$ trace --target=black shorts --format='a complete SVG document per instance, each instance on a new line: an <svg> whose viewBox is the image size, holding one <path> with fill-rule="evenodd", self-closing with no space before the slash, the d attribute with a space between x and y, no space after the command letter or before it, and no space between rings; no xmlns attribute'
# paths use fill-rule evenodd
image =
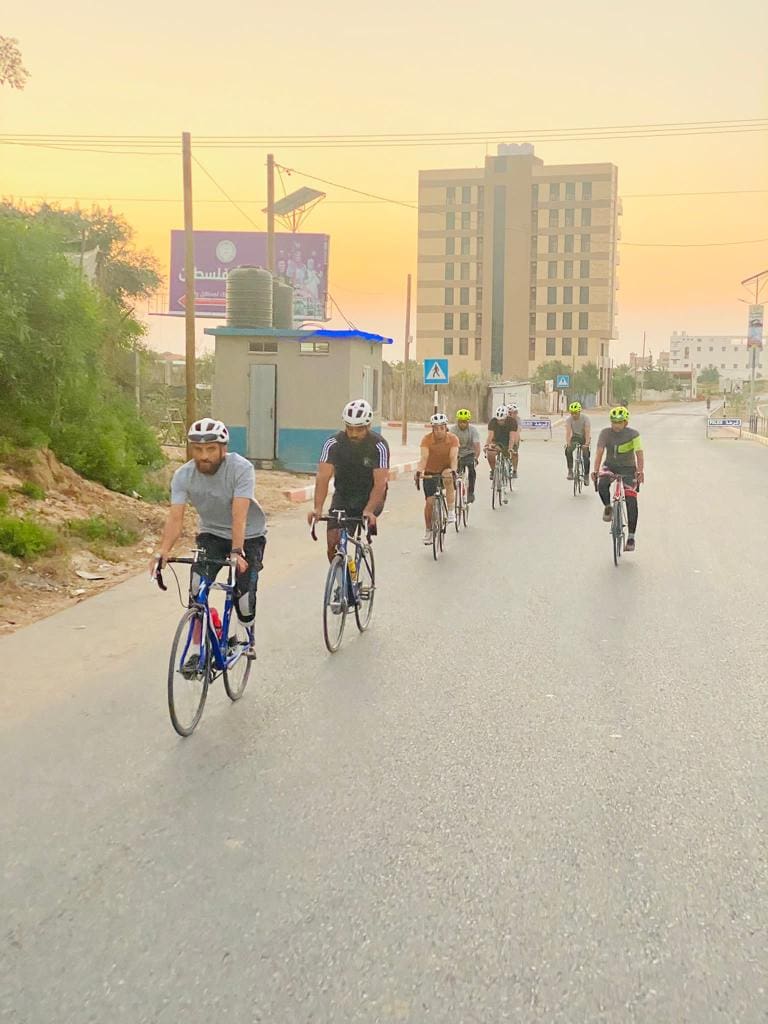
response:
<svg viewBox="0 0 768 1024"><path fill-rule="evenodd" d="M245 573L235 575L235 607L238 617L244 622L251 622L255 616L256 596L259 574L263 566L263 559L266 542L266 536L245 539L244 548L248 568ZM215 561L222 561L229 558L232 545L232 540L208 533L201 533L196 536L197 546L202 549L209 558ZM193 573L197 573L213 581L223 567L209 563L202 559L193 566Z"/></svg>
<svg viewBox="0 0 768 1024"><path fill-rule="evenodd" d="M351 518L362 518L363 512L367 504L367 500L361 504L359 497L351 500L347 500L336 491L333 496L329 511L341 511ZM380 516L384 508L384 503L386 499L387 491L385 488L384 501L372 510L374 515ZM329 532L337 528L334 523L328 522L327 527ZM371 529L371 536L376 536L376 526Z"/></svg>
<svg viewBox="0 0 768 1024"><path fill-rule="evenodd" d="M439 476L425 476L422 480L423 491L425 499L432 497L437 493L439 481ZM443 484L445 487L445 478L443 478Z"/></svg>

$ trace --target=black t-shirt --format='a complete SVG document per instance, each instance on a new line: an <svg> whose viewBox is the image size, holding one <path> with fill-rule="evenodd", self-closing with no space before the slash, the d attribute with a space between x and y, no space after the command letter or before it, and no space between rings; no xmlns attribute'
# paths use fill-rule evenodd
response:
<svg viewBox="0 0 768 1024"><path fill-rule="evenodd" d="M493 435L495 441L500 447L507 448L509 447L510 434L519 430L519 423L517 418L509 418L499 421L494 417L488 422L488 429Z"/></svg>
<svg viewBox="0 0 768 1024"><path fill-rule="evenodd" d="M373 487L373 473L375 469L389 469L389 448L387 442L378 433L371 431L363 440L356 442L350 440L344 430L325 441L320 459L320 463L329 463L334 466L335 490L332 505L349 511L362 510L367 502Z"/></svg>

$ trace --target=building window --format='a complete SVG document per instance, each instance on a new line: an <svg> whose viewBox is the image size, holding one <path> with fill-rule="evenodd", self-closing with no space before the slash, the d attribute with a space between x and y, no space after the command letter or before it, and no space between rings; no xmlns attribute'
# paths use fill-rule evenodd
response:
<svg viewBox="0 0 768 1024"><path fill-rule="evenodd" d="M562 356L570 356L572 353L572 340L570 337L562 338Z"/></svg>
<svg viewBox="0 0 768 1024"><path fill-rule="evenodd" d="M476 292L476 303L481 306L483 299L483 287L477 287Z"/></svg>
<svg viewBox="0 0 768 1024"><path fill-rule="evenodd" d="M568 208L564 211L565 215L564 223L566 227L570 227L574 226L575 222L575 210L572 208Z"/></svg>
<svg viewBox="0 0 768 1024"><path fill-rule="evenodd" d="M461 213L461 230L469 230L471 226L471 216L470 212L466 211Z"/></svg>
<svg viewBox="0 0 768 1024"><path fill-rule="evenodd" d="M483 249L484 245L482 236L478 236L476 239L476 256L479 262L483 257Z"/></svg>
<svg viewBox="0 0 768 1024"><path fill-rule="evenodd" d="M563 274L564 278L568 279L573 277L573 260L568 260L564 262L564 269Z"/></svg>
<svg viewBox="0 0 768 1024"><path fill-rule="evenodd" d="M483 273L483 263L479 261L476 265L476 278L478 281L482 279Z"/></svg>
<svg viewBox="0 0 768 1024"><path fill-rule="evenodd" d="M462 263L460 266L460 280L469 280L469 276L470 266L468 263Z"/></svg>
<svg viewBox="0 0 768 1024"><path fill-rule="evenodd" d="M460 315L460 330L465 331L469 330L469 312L461 312Z"/></svg>
<svg viewBox="0 0 768 1024"><path fill-rule="evenodd" d="M469 288L463 287L459 289L459 305L469 305Z"/></svg>
<svg viewBox="0 0 768 1024"><path fill-rule="evenodd" d="M575 188L575 182L569 182L565 184L565 200L575 200L576 189Z"/></svg>
<svg viewBox="0 0 768 1024"><path fill-rule="evenodd" d="M533 210L531 214L531 230L535 232L538 228L538 210Z"/></svg>
<svg viewBox="0 0 768 1024"><path fill-rule="evenodd" d="M556 235L550 235L548 239L548 254L556 254L558 251L558 239Z"/></svg>
<svg viewBox="0 0 768 1024"><path fill-rule="evenodd" d="M582 183L582 200L592 200L592 182L586 181Z"/></svg>
<svg viewBox="0 0 768 1024"><path fill-rule="evenodd" d="M588 329L589 325L589 314L586 312L580 312L578 316L578 325L580 330Z"/></svg>
<svg viewBox="0 0 768 1024"><path fill-rule="evenodd" d="M573 304L573 286L566 286L563 290L563 305L569 305Z"/></svg>
<svg viewBox="0 0 768 1024"><path fill-rule="evenodd" d="M463 356L468 356L468 337L460 337L459 342L459 354Z"/></svg>
<svg viewBox="0 0 768 1024"><path fill-rule="evenodd" d="M590 235L586 234L582 234L580 237L580 252L591 252L591 239Z"/></svg>
<svg viewBox="0 0 768 1024"><path fill-rule="evenodd" d="M444 315L444 330L453 330L454 324L454 314L446 312Z"/></svg>
<svg viewBox="0 0 768 1024"><path fill-rule="evenodd" d="M452 306L454 303L454 288L446 288L444 291L444 305L448 306Z"/></svg>
<svg viewBox="0 0 768 1024"><path fill-rule="evenodd" d="M477 337L476 336L474 344L474 357L476 361L480 361L481 357L481 338Z"/></svg>
<svg viewBox="0 0 768 1024"><path fill-rule="evenodd" d="M572 312L563 312L563 321L562 325L563 329L572 329L573 325L573 316Z"/></svg>
<svg viewBox="0 0 768 1024"><path fill-rule="evenodd" d="M538 202L539 196L539 188L538 184L532 184L532 201L534 204Z"/></svg>
<svg viewBox="0 0 768 1024"><path fill-rule="evenodd" d="M589 287L581 286L579 289L579 305L589 305Z"/></svg>
<svg viewBox="0 0 768 1024"><path fill-rule="evenodd" d="M557 279L557 261L548 261L548 279Z"/></svg>
<svg viewBox="0 0 768 1024"><path fill-rule="evenodd" d="M535 333L536 327L536 312L529 312L529 333Z"/></svg>
<svg viewBox="0 0 768 1024"><path fill-rule="evenodd" d="M546 315L546 326L547 330L556 330L557 325L556 322L556 312L548 312Z"/></svg>
<svg viewBox="0 0 768 1024"><path fill-rule="evenodd" d="M460 240L460 255L464 256L468 256L470 253L470 239L467 237L462 237Z"/></svg>
<svg viewBox="0 0 768 1024"><path fill-rule="evenodd" d="M446 191L446 199L447 205L454 205L456 196L456 191L455 187L448 187Z"/></svg>
<svg viewBox="0 0 768 1024"><path fill-rule="evenodd" d="M300 342L300 355L329 355L329 342L325 341L307 341L305 342Z"/></svg>
<svg viewBox="0 0 768 1024"><path fill-rule="evenodd" d="M445 356L449 356L453 355L453 339L450 337L444 337L444 348L443 353Z"/></svg>
<svg viewBox="0 0 768 1024"><path fill-rule="evenodd" d="M581 226L591 226L591 208L583 208L581 211Z"/></svg>
<svg viewBox="0 0 768 1024"><path fill-rule="evenodd" d="M484 199L484 186L477 186L477 196L478 204L482 206Z"/></svg>
<svg viewBox="0 0 768 1024"><path fill-rule="evenodd" d="M589 278L590 274L590 265L588 260L580 260L580 278Z"/></svg>
<svg viewBox="0 0 768 1024"><path fill-rule="evenodd" d="M455 230L455 212L446 212L446 230Z"/></svg>
<svg viewBox="0 0 768 1024"><path fill-rule="evenodd" d="M726 364L722 363L721 365L721 369L726 369Z"/></svg>
<svg viewBox="0 0 768 1024"><path fill-rule="evenodd" d="M578 356L588 356L588 337L579 337L578 342Z"/></svg>
<svg viewBox="0 0 768 1024"><path fill-rule="evenodd" d="M453 280L455 271L453 263L445 263L445 280Z"/></svg>
<svg viewBox="0 0 768 1024"><path fill-rule="evenodd" d="M553 337L546 337L546 356L556 356L556 339Z"/></svg>
<svg viewBox="0 0 768 1024"><path fill-rule="evenodd" d="M261 353L277 353L278 349L277 341L261 341L251 340L249 343L249 352L258 354Z"/></svg>
<svg viewBox="0 0 768 1024"><path fill-rule="evenodd" d="M529 336L529 360L535 360L536 356L536 341L535 336Z"/></svg>
<svg viewBox="0 0 768 1024"><path fill-rule="evenodd" d="M557 228L559 225L559 211L556 209L550 209L549 213L548 222L550 228Z"/></svg>
<svg viewBox="0 0 768 1024"><path fill-rule="evenodd" d="M564 242L564 251L567 253L572 253L574 250L574 235L565 235Z"/></svg>
<svg viewBox="0 0 768 1024"><path fill-rule="evenodd" d="M446 255L455 255L455 237L447 237L445 241L445 251Z"/></svg>
<svg viewBox="0 0 768 1024"><path fill-rule="evenodd" d="M482 312L478 310L476 313L475 318L476 329L481 329L483 320Z"/></svg>
<svg viewBox="0 0 768 1024"><path fill-rule="evenodd" d="M462 186L462 204L469 204L471 201L471 186Z"/></svg>
<svg viewBox="0 0 768 1024"><path fill-rule="evenodd" d="M559 183L550 183L549 188L549 201L558 201L560 197L560 188Z"/></svg>
<svg viewBox="0 0 768 1024"><path fill-rule="evenodd" d="M547 287L547 305L557 305L557 287Z"/></svg>

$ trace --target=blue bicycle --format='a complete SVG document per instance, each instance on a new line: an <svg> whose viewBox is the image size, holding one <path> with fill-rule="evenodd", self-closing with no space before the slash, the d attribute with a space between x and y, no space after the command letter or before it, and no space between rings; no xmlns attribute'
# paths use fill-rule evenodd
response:
<svg viewBox="0 0 768 1024"><path fill-rule="evenodd" d="M251 648L254 633L253 626L245 626L234 613L234 600L236 559L219 561L209 558L203 550L195 549L193 557L168 558L165 564L187 564L197 568L191 572L187 608L178 625L172 645L168 673L168 707L173 728L182 736L190 736L201 718L209 686L221 674L227 695L234 703L242 697L251 671L252 656L247 653ZM224 616L219 620L218 610L209 604L209 595L214 588L225 592ZM215 573L222 567L228 567L227 583L218 583L199 571L202 565ZM154 575L160 590L167 590L159 564ZM195 576L200 580L197 590L193 592Z"/></svg>
<svg viewBox="0 0 768 1024"><path fill-rule="evenodd" d="M320 517L313 522L311 533L313 540L317 540L316 522L330 522L340 533L335 555L329 566L323 598L323 631L325 643L329 652L335 653L341 645L347 614L353 607L359 632L364 632L370 624L375 594L375 569L370 531L364 540L359 538L366 520L346 516L343 511L331 511L329 515Z"/></svg>

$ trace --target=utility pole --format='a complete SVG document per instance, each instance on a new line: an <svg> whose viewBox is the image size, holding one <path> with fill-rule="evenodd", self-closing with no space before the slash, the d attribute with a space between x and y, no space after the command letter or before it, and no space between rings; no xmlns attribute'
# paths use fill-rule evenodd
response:
<svg viewBox="0 0 768 1024"><path fill-rule="evenodd" d="M195 336L195 265L192 192L192 169L191 134L185 131L182 136L184 210L185 250L185 336L186 340L185 357L186 407L187 427L196 420L196 367Z"/></svg>
<svg viewBox="0 0 768 1024"><path fill-rule="evenodd" d="M646 330L643 333L643 344L640 368L640 401L643 402L643 390L644 382L645 362L646 340Z"/></svg>
<svg viewBox="0 0 768 1024"><path fill-rule="evenodd" d="M755 382L758 350L762 350L763 345L762 336L762 309L760 309L760 327L753 328L750 320L748 330L747 344L751 351L751 365L749 411L750 428L753 432L756 428L755 399ZM763 287L768 280L768 269L743 280L740 284L750 290L754 285L754 298L753 303L755 307L759 307L760 293Z"/></svg>
<svg viewBox="0 0 768 1024"><path fill-rule="evenodd" d="M267 268L273 275L275 271L275 216L274 212L275 192L275 164L273 154L268 154L267 159Z"/></svg>
<svg viewBox="0 0 768 1024"><path fill-rule="evenodd" d="M407 290L405 324L404 359L404 367L402 387L402 417L401 440L402 445L407 445L408 423L408 375L410 351L410 325L411 303L411 288L412 280L410 272L407 276Z"/></svg>

